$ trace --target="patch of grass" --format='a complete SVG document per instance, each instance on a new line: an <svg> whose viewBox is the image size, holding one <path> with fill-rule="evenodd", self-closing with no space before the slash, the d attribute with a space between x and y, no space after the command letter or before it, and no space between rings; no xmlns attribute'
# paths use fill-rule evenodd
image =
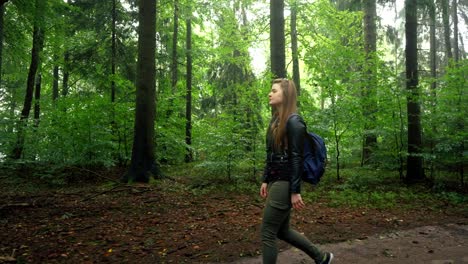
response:
<svg viewBox="0 0 468 264"><path fill-rule="evenodd" d="M336 176L333 171L329 170L317 187L306 187L304 197L309 200L314 201L318 199L326 201L330 206L337 207L368 207L382 209L397 207L405 207L409 208L423 206L437 208L443 208L448 206L459 207L468 204L468 196L464 193L460 192L456 192L442 188L443 184L439 183L435 189L429 185L419 185L409 186L403 183L397 173L380 170L374 170L359 168L342 170L340 180L337 180Z"/></svg>
<svg viewBox="0 0 468 264"><path fill-rule="evenodd" d="M449 191L443 189L439 183L437 190L428 185L421 185L409 186L403 183L397 172L374 169L356 168L342 169L340 180L336 178L335 172L330 168L316 187L303 182L302 193L303 198L309 202L322 201L333 207L364 207L380 209L388 209L398 207L413 208L423 206L437 208L442 208L448 205L458 207L462 206L468 202L468 198L466 194ZM249 174L249 170L236 169L238 173L229 177L208 167L218 165L212 163L208 164L193 163L181 165L175 169L172 165L167 172L187 191L191 191L194 195L201 195L212 192L233 193L231 192L250 194L257 197L260 184L260 170L255 178Z"/></svg>
<svg viewBox="0 0 468 264"><path fill-rule="evenodd" d="M328 193L329 203L330 206L337 207L345 206L346 207L369 207L383 209L387 208L391 208L395 206L397 202L397 194L393 192L380 192L376 191L372 192L362 192L350 189L347 189L342 191L332 191Z"/></svg>
<svg viewBox="0 0 468 264"><path fill-rule="evenodd" d="M439 199L446 202L447 203L453 205L467 205L468 203L468 196L459 193L453 192L441 192L437 194L436 195L436 199Z"/></svg>

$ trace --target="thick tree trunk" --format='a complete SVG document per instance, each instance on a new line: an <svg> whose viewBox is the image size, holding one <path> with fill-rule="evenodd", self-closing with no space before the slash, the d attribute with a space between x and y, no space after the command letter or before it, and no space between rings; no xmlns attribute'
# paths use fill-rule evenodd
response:
<svg viewBox="0 0 468 264"><path fill-rule="evenodd" d="M467 53L465 49L464 50L464 46L463 37L461 33L459 33L459 37L460 45L461 50L459 50L460 54L460 59L463 60L467 58ZM465 20L468 21L468 19Z"/></svg>
<svg viewBox="0 0 468 264"><path fill-rule="evenodd" d="M171 78L171 95L169 101L168 107L166 113L166 117L169 118L174 111L174 102L177 91L178 73L178 54L177 49L178 41L179 19L179 0L174 0L173 26L172 45L171 63L170 67L171 71L170 70ZM167 148L167 146L163 146L163 150Z"/></svg>
<svg viewBox="0 0 468 264"><path fill-rule="evenodd" d="M59 94L59 66L55 65L53 69L53 74L52 93L52 100L54 101L58 98ZM58 58L58 57L56 54L54 57L54 60L57 64Z"/></svg>
<svg viewBox="0 0 468 264"><path fill-rule="evenodd" d="M442 14L443 21L444 35L445 41L446 55L448 59L449 59L453 58L451 44L450 33L451 33L449 20L448 1L450 0L441 0Z"/></svg>
<svg viewBox="0 0 468 264"><path fill-rule="evenodd" d="M364 34L366 58L366 68L367 82L363 90L363 111L365 120L364 121L364 141L362 153L362 164L368 164L371 160L373 150L377 142L377 137L375 131L375 126L376 122L375 114L377 110L376 95L376 86L377 88L375 59L376 47L376 37L377 33L376 28L376 0L364 0L363 4L364 10Z"/></svg>
<svg viewBox="0 0 468 264"><path fill-rule="evenodd" d="M417 0L406 0L405 5L406 25L405 23L406 46L405 54L406 60L406 86L408 91L407 100L408 130L408 146L407 169L406 179L408 183L418 182L424 180L423 162L422 155L422 135L420 115L420 93L418 89L418 69L417 46Z"/></svg>
<svg viewBox="0 0 468 264"><path fill-rule="evenodd" d="M3 49L4 23L4 17L5 9L3 5L0 5L0 88L2 84L2 75L3 53Z"/></svg>
<svg viewBox="0 0 468 264"><path fill-rule="evenodd" d="M111 85L111 102L113 103L115 102L116 86L115 82L116 66L116 1L118 0L112 0L112 31L111 35L112 40L111 49L112 54L111 63L111 74L112 78Z"/></svg>
<svg viewBox="0 0 468 264"><path fill-rule="evenodd" d="M434 2L429 2L430 30L430 69L432 79L430 93L430 111L433 116L436 114L437 96L437 91L436 93L437 85L437 81L436 83L437 75L437 55L436 50L437 52L436 29L436 7ZM431 137L429 144L431 149L431 153L434 155L436 141L435 143L435 137ZM432 129L432 133L433 135L437 134L437 126L433 120L431 125ZM432 160L430 168L430 178L433 179L434 167L435 163Z"/></svg>
<svg viewBox="0 0 468 264"><path fill-rule="evenodd" d="M38 73L37 75L35 87L34 104L34 126L37 127L38 127L40 120L40 103L41 91L42 81L42 77L41 73Z"/></svg>
<svg viewBox="0 0 468 264"><path fill-rule="evenodd" d="M66 97L68 95L69 91L69 87L70 67L70 52L66 49L63 55L64 56L63 60L63 71L62 88L61 93L62 97ZM70 33L66 31L65 36L65 38L72 38L70 37ZM69 6L70 4L70 0L68 0L66 2Z"/></svg>
<svg viewBox="0 0 468 264"><path fill-rule="evenodd" d="M186 50L187 54L186 74L187 74L186 79L186 117L185 140L187 147L186 149L185 162L193 162L193 157L191 149L192 139L192 118L191 120L192 112L192 42L192 36L191 21L191 17L186 20Z"/></svg>
<svg viewBox="0 0 468 264"><path fill-rule="evenodd" d="M40 53L42 52L44 41L44 34L39 24L42 22L42 15L45 7L42 0L36 0L35 4L36 8L35 7L36 12L33 30L33 43L31 53L31 61L28 74L26 92L23 107L17 129L17 140L11 156L13 159L17 159L21 158L24 146L24 136L25 138L24 130L31 111L34 88L35 80L37 71L39 67L40 59Z"/></svg>
<svg viewBox="0 0 468 264"><path fill-rule="evenodd" d="M436 88L437 84L435 80L436 80L437 76L437 52L436 29L436 7L434 2L430 2L429 6L430 18L430 62L431 76L434 80L431 84L431 96L434 101L436 97Z"/></svg>
<svg viewBox="0 0 468 264"><path fill-rule="evenodd" d="M154 151L154 128L156 107L155 96L155 67L156 21L156 3L152 0L140 0L139 3L138 55L136 89L137 87L136 98L136 109L135 118L134 137L131 162L129 170L124 176L122 180L125 182L148 182L150 178L159 176Z"/></svg>
<svg viewBox="0 0 468 264"><path fill-rule="evenodd" d="M273 75L273 78L286 78L287 76L285 60L285 32L284 9L284 0L270 0L270 47L271 67L271 71Z"/></svg>
<svg viewBox="0 0 468 264"><path fill-rule="evenodd" d="M459 47L458 42L458 5L457 0L453 0L452 2L453 16L454 40L454 60L458 62L460 57Z"/></svg>
<svg viewBox="0 0 468 264"><path fill-rule="evenodd" d="M299 59L298 48L297 25L297 19L298 1L296 0L292 3L291 10L290 26L291 28L291 50L292 54L293 70L293 79L295 83L297 91L298 96L300 96L301 89L300 84L300 80ZM298 107L300 102L298 99Z"/></svg>
<svg viewBox="0 0 468 264"><path fill-rule="evenodd" d="M70 60L70 54L67 50L64 55L63 79L62 82L62 96L65 97L68 95L69 89L69 78L70 74L69 70Z"/></svg>
<svg viewBox="0 0 468 264"><path fill-rule="evenodd" d="M23 120L29 118L32 103L36 74L39 67L40 59L40 53L42 49L43 45L44 38L42 29L35 25L33 35L33 45L31 53L31 61L28 74L26 91L25 98L22 111L21 112L21 119ZM36 0L37 2L42 0Z"/></svg>

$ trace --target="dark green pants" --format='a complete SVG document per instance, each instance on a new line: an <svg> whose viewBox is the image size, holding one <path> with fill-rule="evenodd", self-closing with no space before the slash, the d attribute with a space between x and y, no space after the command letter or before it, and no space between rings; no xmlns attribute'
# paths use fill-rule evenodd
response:
<svg viewBox="0 0 468 264"><path fill-rule="evenodd" d="M263 215L262 230L261 228L263 263L266 264L272 264L276 263L278 252L276 242L277 238L285 241L295 247L303 251L318 263L321 263L324 256L322 252L311 243L305 236L290 228L291 202L291 195L289 189L289 181L276 181L268 185L268 195Z"/></svg>

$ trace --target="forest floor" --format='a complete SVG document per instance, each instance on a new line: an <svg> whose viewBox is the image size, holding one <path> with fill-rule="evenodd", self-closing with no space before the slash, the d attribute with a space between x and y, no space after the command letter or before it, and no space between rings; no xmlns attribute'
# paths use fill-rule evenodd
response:
<svg viewBox="0 0 468 264"><path fill-rule="evenodd" d="M159 180L155 184L137 185L100 183L75 184L74 187L30 190L20 186L16 178L14 187L0 175L0 263L245 263L260 263L260 241L259 236L263 202L256 193L214 190L207 192L195 192L181 180ZM330 207L325 199L307 203L307 209L293 212L292 225L325 250L332 250L336 256L336 263L460 263L468 263L468 212L466 206L435 206L423 203L415 207L401 206L389 209ZM312 263L303 254L281 242L280 263ZM104 177L117 179L121 171L108 171ZM423 255L431 262L425 262Z"/></svg>

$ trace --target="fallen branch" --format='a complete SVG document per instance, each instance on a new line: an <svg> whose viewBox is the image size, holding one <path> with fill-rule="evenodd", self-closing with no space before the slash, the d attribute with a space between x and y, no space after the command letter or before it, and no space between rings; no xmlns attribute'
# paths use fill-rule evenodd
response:
<svg viewBox="0 0 468 264"><path fill-rule="evenodd" d="M180 246L175 249L174 249L167 251L167 253L168 255L176 252L180 250L184 249L188 247L187 245L182 245Z"/></svg>
<svg viewBox="0 0 468 264"><path fill-rule="evenodd" d="M108 190L103 191L93 195L86 197L85 198L80 201L82 202L87 201L96 197L113 191L119 187L123 186L121 185L117 185L112 188Z"/></svg>
<svg viewBox="0 0 468 264"><path fill-rule="evenodd" d="M83 202L94 198L98 196L112 192L117 192L124 191L129 189L132 190L132 193L142 193L153 190L152 188L148 186L144 186L136 185L135 186L126 184L120 184L110 188L112 189L105 190L96 194L89 196L81 200L81 202ZM116 190L120 187L125 187L122 189Z"/></svg>
<svg viewBox="0 0 468 264"><path fill-rule="evenodd" d="M16 264L16 259L14 257L8 256L0 256L0 263L15 262Z"/></svg>
<svg viewBox="0 0 468 264"><path fill-rule="evenodd" d="M0 210L11 207L27 207L32 206L31 204L27 203L12 203L10 204L5 204L0 206Z"/></svg>

